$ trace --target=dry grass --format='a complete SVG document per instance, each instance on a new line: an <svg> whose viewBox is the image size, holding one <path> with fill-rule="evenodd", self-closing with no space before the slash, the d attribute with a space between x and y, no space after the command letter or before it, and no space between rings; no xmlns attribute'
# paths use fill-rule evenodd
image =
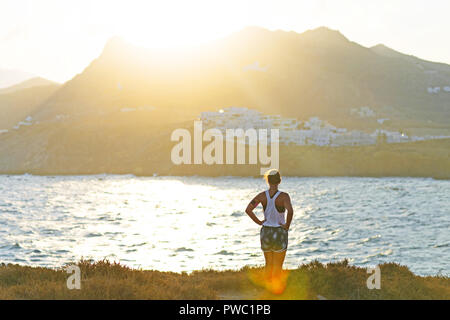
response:
<svg viewBox="0 0 450 320"><path fill-rule="evenodd" d="M69 275L62 269L55 270L46 268L4 264L0 265L0 299L221 299L317 299L318 295L331 299L450 299L450 278L441 276L427 277L416 276L405 267L392 263L381 265L381 290L370 290L365 286L368 275L365 269L348 265L347 261L325 264L314 262L286 272L287 280L283 293L275 294L266 289L262 281L262 268L244 268L238 271L220 271L208 270L196 271L190 274L131 269L125 266L104 260L96 262L82 261L78 263L81 270L81 290L67 290L66 282Z"/></svg>

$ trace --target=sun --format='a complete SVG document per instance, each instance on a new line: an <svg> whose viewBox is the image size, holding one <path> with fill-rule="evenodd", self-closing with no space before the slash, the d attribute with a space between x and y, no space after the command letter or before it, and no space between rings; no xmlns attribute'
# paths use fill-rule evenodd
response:
<svg viewBox="0 0 450 320"><path fill-rule="evenodd" d="M105 11L97 13L108 27L112 34L120 36L137 45L152 48L168 48L188 46L193 46L223 37L245 27L243 16L235 6L230 6L225 2L199 0L189 1L130 1L124 2L120 5L115 5L108 1L104 1L104 6L98 7L96 11Z"/></svg>

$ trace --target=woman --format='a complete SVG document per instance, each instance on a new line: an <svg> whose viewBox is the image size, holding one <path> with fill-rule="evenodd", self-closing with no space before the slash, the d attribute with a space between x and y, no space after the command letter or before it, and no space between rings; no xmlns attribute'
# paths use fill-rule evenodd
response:
<svg viewBox="0 0 450 320"><path fill-rule="evenodd" d="M269 187L267 191L259 193L248 205L246 212L253 221L262 227L260 233L261 248L264 253L265 261L265 270L266 280L270 282L280 278L282 267L284 261L288 243L288 232L293 216L293 210L290 198L288 194L277 189L281 181L281 177L279 171L275 169L271 169L265 173L264 177ZM253 211L261 202L264 210L264 221L259 220L253 212ZM287 209L287 219L285 219L285 212Z"/></svg>

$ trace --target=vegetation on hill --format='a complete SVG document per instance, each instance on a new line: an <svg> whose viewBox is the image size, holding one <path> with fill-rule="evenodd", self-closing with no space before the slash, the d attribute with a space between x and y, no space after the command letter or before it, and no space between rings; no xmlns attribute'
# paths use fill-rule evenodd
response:
<svg viewBox="0 0 450 320"><path fill-rule="evenodd" d="M37 124L21 127L19 136L16 132L0 134L0 174L22 174L26 173L42 175L67 174L71 175L108 173L113 174L130 174L151 176L155 173L162 175L242 176L259 176L262 164L252 165L206 165L175 165L171 160L171 150L177 143L171 141L170 136L174 129L192 126L192 122L174 124L158 123L148 126L153 111L144 111L135 114L127 113L93 118L81 121L63 121L59 123ZM280 145L280 169L284 176L370 176L374 177L391 176L426 177L450 179L450 139L441 139L406 143L343 147L328 147L287 145ZM123 116L128 120L123 122Z"/></svg>
<svg viewBox="0 0 450 320"><path fill-rule="evenodd" d="M46 84L48 85L43 85L27 87L21 89L9 91L4 93L0 93L0 130L5 129L9 130L19 122L25 120L25 118L33 114L39 106L43 102L56 92L59 87L59 84Z"/></svg>
<svg viewBox="0 0 450 320"><path fill-rule="evenodd" d="M106 261L91 262L82 260L78 264L81 270L81 289L68 290L66 281L70 275L63 269L53 269L6 264L0 265L0 299L316 299L321 298L342 300L347 299L450 299L450 278L442 276L433 276L423 277L415 275L406 267L393 263L380 264L381 276L381 288L369 290L366 284L367 279L370 275L365 268L350 266L346 260L338 263L322 264L316 261L300 266L296 269L285 271L286 284L284 289L275 293L261 280L263 269L245 267L238 271L225 271L203 270L190 273L179 273L132 269L119 264Z"/></svg>

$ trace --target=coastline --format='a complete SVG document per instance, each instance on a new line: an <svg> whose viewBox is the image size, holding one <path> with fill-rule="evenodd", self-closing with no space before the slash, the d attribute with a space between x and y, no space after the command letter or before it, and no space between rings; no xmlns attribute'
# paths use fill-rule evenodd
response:
<svg viewBox="0 0 450 320"><path fill-rule="evenodd" d="M450 139L445 139L441 141L425 141L384 145L343 147L291 146L280 145L279 154L280 162L279 168L283 176L308 177L415 177L441 179L450 179ZM212 177L227 176L260 177L260 169L271 165L251 164L201 164L177 165L173 164L170 157L172 147L168 144L163 144L150 154L148 150L143 150L139 154L122 152L123 147L118 146L97 154L93 151L85 150L81 151L76 145L72 151L79 150L71 156L64 152L50 152L44 156L36 158L33 154L27 155L25 160L22 156L16 158L4 153L0 160L0 175L19 175L28 173L34 175L64 175L131 174L137 176L197 176ZM134 145L130 150L137 150Z"/></svg>
<svg viewBox="0 0 450 320"><path fill-rule="evenodd" d="M151 175L130 173L109 173L105 172L91 173L80 173L74 174L70 173L64 174L38 173L22 172L6 173L0 172L0 176L23 176L52 177L62 177L79 176L83 177L108 176L127 176L139 178L164 177L178 178L191 177L216 178L224 178L228 177L239 178L260 178L263 176L253 175L230 175L232 174L224 175L207 175L191 174L181 175L171 174L163 175L155 174ZM328 175L307 175L303 176L284 174L284 177L299 178L381 178L379 179L388 178L409 178L413 179L418 178L438 180L450 180L450 176L421 176L407 175L403 176L397 175L382 175L378 176L374 175L360 175L356 176L346 175L336 175L332 176Z"/></svg>
<svg viewBox="0 0 450 320"><path fill-rule="evenodd" d="M450 278L445 276L419 276L412 273L407 267L394 263L385 263L380 265L381 277L381 289L367 289L367 280L370 275L366 268L352 266L345 260L335 263L324 264L314 261L285 272L286 284L284 291L275 293L267 289L262 280L263 267L245 267L237 271L225 271L205 270L180 273L133 269L107 260L92 262L83 260L77 263L81 272L81 288L72 290L67 289L67 280L70 276L64 268L56 269L7 264L0 264L0 299L86 299L90 300L105 299L168 299L173 300L188 299L226 299L263 300L278 299L309 300L325 299L336 300L432 299L450 299Z"/></svg>

